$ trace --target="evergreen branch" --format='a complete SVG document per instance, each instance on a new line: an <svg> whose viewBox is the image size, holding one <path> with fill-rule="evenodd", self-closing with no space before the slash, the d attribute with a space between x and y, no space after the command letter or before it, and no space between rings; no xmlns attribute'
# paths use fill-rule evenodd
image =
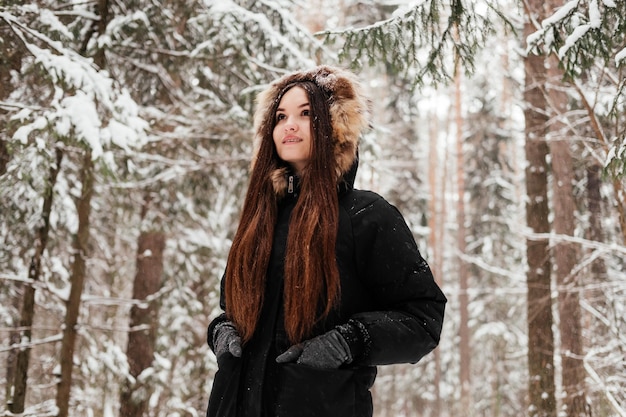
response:
<svg viewBox="0 0 626 417"><path fill-rule="evenodd" d="M407 10L397 13L392 17L364 27L322 31L315 34L324 37L327 43L336 39L344 39L339 56L340 61L348 60L351 67L356 68L363 66L362 60L365 56L370 67L383 62L389 72L404 73L409 79L409 74L414 73L411 83L414 87L424 84L428 78L435 84L442 82L447 83L452 79L453 64L447 61L450 48L467 74L474 72L474 56L477 49L483 45L487 35L493 28L493 24L486 17L476 16L473 10L468 9L462 0L454 0L450 6L444 27L440 29L441 19L441 2L433 0L429 2L423 1ZM455 25L463 30L459 40L453 40L451 29ZM490 5L488 10L496 10L496 6ZM503 13L497 13L497 17L502 17Z"/></svg>

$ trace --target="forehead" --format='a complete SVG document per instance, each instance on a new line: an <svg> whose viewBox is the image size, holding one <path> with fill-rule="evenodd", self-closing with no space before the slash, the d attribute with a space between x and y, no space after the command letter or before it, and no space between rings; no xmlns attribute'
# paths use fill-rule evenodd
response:
<svg viewBox="0 0 626 417"><path fill-rule="evenodd" d="M279 108L282 108L286 106L297 106L307 104L309 100L307 92L302 87L298 86L294 86L284 93L279 103Z"/></svg>

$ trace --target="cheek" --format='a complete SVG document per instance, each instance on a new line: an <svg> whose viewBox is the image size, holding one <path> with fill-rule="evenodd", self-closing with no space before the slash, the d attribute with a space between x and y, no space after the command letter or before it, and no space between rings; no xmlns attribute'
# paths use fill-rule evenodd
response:
<svg viewBox="0 0 626 417"><path fill-rule="evenodd" d="M278 147L280 140L278 132L278 127L275 127L272 133L272 137L275 147Z"/></svg>
<svg viewBox="0 0 626 417"><path fill-rule="evenodd" d="M307 136L309 140L309 142L312 146L314 132L313 134L312 129L312 127L310 122L304 127L306 130Z"/></svg>
<svg viewBox="0 0 626 417"><path fill-rule="evenodd" d="M311 123L309 120L305 120L300 124L299 128L301 136L308 138L310 142L312 135L311 129L312 131Z"/></svg>

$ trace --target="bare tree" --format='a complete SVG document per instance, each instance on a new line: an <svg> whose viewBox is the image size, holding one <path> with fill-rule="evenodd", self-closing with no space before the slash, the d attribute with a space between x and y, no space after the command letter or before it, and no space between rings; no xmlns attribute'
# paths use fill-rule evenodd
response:
<svg viewBox="0 0 626 417"><path fill-rule="evenodd" d="M586 237L591 241L602 242L605 240L605 232L602 223L603 216L601 188L602 184L601 175L602 166L596 161L591 161L590 165L586 169L586 203L589 216L589 224ZM589 285L591 289L586 296L593 308L603 317L608 317L609 309L610 308L605 297L603 287L607 281L607 266L603 257L599 257L593 260L590 269L590 275L588 280L585 284ZM598 325L588 325L596 340L592 339L592 343L597 341L603 343L609 329L607 325L600 320L597 320Z"/></svg>
<svg viewBox="0 0 626 417"><path fill-rule="evenodd" d="M429 198L428 213L429 243L431 260L430 264L436 279L439 285L443 285L442 279L443 275L442 261L443 235L442 230L445 219L444 204L442 204L444 194L443 190L445 185L445 181L439 183L438 178L442 177L438 173L443 169L440 165L439 160L438 140L439 128L438 119L435 114L430 118L429 133L429 165L428 169L429 177ZM440 387L442 378L441 361L441 353L439 349L434 350L435 362L435 374L434 378L435 392L435 398L433 406L433 415L437 416L441 415L442 408L441 393Z"/></svg>
<svg viewBox="0 0 626 417"><path fill-rule="evenodd" d="M131 308L130 326L133 330L129 335L128 342L127 355L130 367L130 373L135 381L127 381L121 397L120 415L126 417L140 417L146 415L151 388L147 382L141 379L141 373L151 367L154 358L158 320L158 309L156 300L150 300L151 296L158 292L161 287L163 270L163 253L165 245L165 234L160 231L150 231L139 234L136 267L136 274L133 287L133 299L139 301Z"/></svg>
<svg viewBox="0 0 626 417"><path fill-rule="evenodd" d="M10 36L3 36L3 42L0 42L0 101L4 101L9 95L11 91L11 72L20 68L23 50L16 45ZM0 108L0 145L0 177L7 172L7 165L10 159L8 143L5 136L8 131L8 123L5 110ZM17 350L11 350L8 354L6 368L6 398L9 403L13 401L14 385L14 381L17 364ZM9 336L9 344L13 345L20 342L20 330L13 330ZM14 297L11 303L14 309L14 323L18 322L17 312L20 311L20 301L18 297ZM13 407L9 404L9 408Z"/></svg>
<svg viewBox="0 0 626 417"><path fill-rule="evenodd" d="M21 393L25 393L27 372L30 349L26 348L20 350L14 349L8 352L6 367L6 395L9 411L21 413L24 407L24 397ZM15 41L12 37L3 35L3 40L0 44L0 101L4 101L9 96L12 87L11 78L11 73L20 67L24 51ZM29 279L35 279L31 275L39 276L39 270L32 269L33 262L37 265L46 243L41 241L42 237L47 237L47 228L49 224L49 208L46 212L49 202L52 198L52 189L57 174L51 170L48 185L49 194L44 197L42 216L42 224L35 237L35 252L32 257L29 272ZM29 314L22 306L31 298L25 292L21 301L17 296L11 301L15 312L14 321L20 326L9 334L9 345L14 345L25 339L30 342L30 328L32 324L32 315L30 320L24 316ZM0 107L0 159L0 177L7 172L7 165L10 159L8 142L4 136L9 132L9 128L5 110ZM17 385L15 381L18 367L23 370ZM21 323L25 323L29 325L22 331ZM16 317L19 310L20 318Z"/></svg>
<svg viewBox="0 0 626 417"><path fill-rule="evenodd" d="M73 246L73 261L71 271L71 284L69 297L66 303L66 308L60 357L61 374L57 389L56 404L58 408L58 417L68 417L71 390L75 348L78 328L77 327L81 304L81 300L86 274L86 261L88 250L91 204L94 182L94 167L91 152L85 151L83 157L81 172L81 179L82 191L76 202L78 221L78 227Z"/></svg>
<svg viewBox="0 0 626 417"><path fill-rule="evenodd" d="M528 340L529 394L529 417L556 417L555 383L554 378L554 340L552 328L551 275L551 265L548 240L531 238L527 238L527 306ZM548 169L547 160L549 149L545 140L547 131L547 102L544 94L545 78L545 62L543 56L530 54L524 60L525 75L524 108L525 122L525 150L527 165L525 174L527 199L526 208L526 219L527 225L533 233L550 233L548 197ZM540 0L529 0L526 4L527 8L524 29L525 38L536 30L533 22L539 21L545 16L544 2Z"/></svg>
<svg viewBox="0 0 626 417"><path fill-rule="evenodd" d="M24 411L27 386L27 378L30 355L30 343L32 335L32 326L35 314L35 285L27 284L24 289L21 308L21 314L19 323L20 343L27 345L21 347L15 356L15 362L7 368L8 376L12 376L12 380L8 381L7 388L12 394L9 398L9 411L18 414ZM50 167L47 186L43 200L41 225L38 229L34 241L34 253L31 259L28 276L31 282L39 281L41 273L41 261L48 239L50 224L50 217L54 195L53 190L61 165L63 154L62 149L56 148L56 160L52 162ZM9 363L14 358L10 354Z"/></svg>
<svg viewBox="0 0 626 417"><path fill-rule="evenodd" d="M586 397L585 373L583 361L582 324L579 292L581 288L576 267L579 254L577 244L569 241L561 240L554 247L554 259L556 266L556 280L558 291L559 326L561 338L560 346L562 367L563 411L569 416L590 416L590 411ZM576 207L573 191L573 186L575 179L573 161L567 133L568 128L563 119L567 110L568 97L561 82L562 74L558 67L558 62L554 54L547 57L549 78L546 88L553 116L550 125L549 145L550 149L553 180L553 187L554 231L557 236L574 236Z"/></svg>
<svg viewBox="0 0 626 417"><path fill-rule="evenodd" d="M469 316L469 270L467 262L460 256L458 260L459 286L459 306L460 312L459 335L460 373L459 377L461 388L461 410L468 415L472 415L471 386L471 358ZM454 80L454 92L456 152L456 170L457 202L456 219L458 231L456 240L458 253L462 255L466 254L466 236L465 179L465 169L463 145L464 141L464 128L463 124L461 83L462 77L459 66L457 61Z"/></svg>

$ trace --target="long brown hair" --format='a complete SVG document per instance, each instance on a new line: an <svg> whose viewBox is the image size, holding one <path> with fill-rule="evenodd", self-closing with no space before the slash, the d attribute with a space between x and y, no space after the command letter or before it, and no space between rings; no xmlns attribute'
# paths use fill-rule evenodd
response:
<svg viewBox="0 0 626 417"><path fill-rule="evenodd" d="M255 331L263 303L267 270L271 252L279 198L273 186L273 175L277 172L286 172L287 164L278 157L272 137L276 110L284 93L295 86L301 87L307 92L311 113L311 157L300 178L301 187L299 196L290 218L284 266L284 289L285 329L291 342L297 343L309 337L315 324L331 311L339 297L340 285L335 250L338 225L338 207L336 163L333 150L333 134L329 108L329 98L313 81L301 81L284 86L259 129L263 139L260 144L253 166L239 226L229 253L225 279L226 313L235 323L244 341L249 341Z"/></svg>

